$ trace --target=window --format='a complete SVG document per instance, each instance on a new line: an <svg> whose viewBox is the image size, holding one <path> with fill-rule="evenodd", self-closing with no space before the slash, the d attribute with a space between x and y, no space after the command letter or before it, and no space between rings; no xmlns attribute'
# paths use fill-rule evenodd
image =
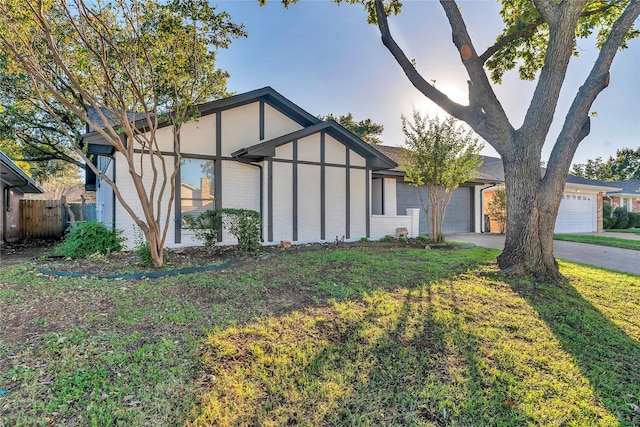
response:
<svg viewBox="0 0 640 427"><path fill-rule="evenodd" d="M621 205L625 210L630 211L629 206L629 199L627 198L622 198L621 201Z"/></svg>
<svg viewBox="0 0 640 427"><path fill-rule="evenodd" d="M207 210L214 209L215 195L215 185L214 160L189 159L182 159L180 174L181 180L180 184L181 204L181 214L196 216ZM182 227L184 229L184 221Z"/></svg>

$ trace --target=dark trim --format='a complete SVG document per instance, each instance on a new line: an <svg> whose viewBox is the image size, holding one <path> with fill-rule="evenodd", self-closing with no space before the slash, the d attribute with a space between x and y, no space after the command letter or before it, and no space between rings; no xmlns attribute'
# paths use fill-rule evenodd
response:
<svg viewBox="0 0 640 427"><path fill-rule="evenodd" d="M214 200L214 206L217 210L222 208L222 135L222 115L219 111L216 115L216 149L214 165L214 185L215 189ZM222 241L223 232L221 224L218 230L218 241Z"/></svg>
<svg viewBox="0 0 640 427"><path fill-rule="evenodd" d="M254 103L260 101L264 101L274 108L282 113L302 126L305 127L322 122L318 118L309 113L270 87L266 87L226 98L213 101L196 106L201 116L202 117L212 114L218 114L223 111ZM97 131L85 134L82 138L95 138L104 142ZM141 131L146 126L146 116L136 121L136 125ZM159 123L158 129L171 125L168 121ZM99 145L109 145L104 143Z"/></svg>
<svg viewBox="0 0 640 427"><path fill-rule="evenodd" d="M112 195L112 229L116 231L116 217L117 199L115 190L111 187ZM112 182L113 182L115 186L117 182L116 179L117 170L116 165L116 158L115 155L112 159L113 163L113 173Z"/></svg>
<svg viewBox="0 0 640 427"><path fill-rule="evenodd" d="M182 199L181 196L181 162L178 162L176 166L178 169L175 177L174 184L174 190L175 194L174 203L174 239L175 243L181 243L181 222L182 217L181 204ZM177 138L176 157L180 150L180 133L178 133Z"/></svg>
<svg viewBox="0 0 640 427"><path fill-rule="evenodd" d="M152 154L155 155L155 153L152 149L151 153L149 150L134 149L134 153L137 154L143 154L148 155ZM173 152L160 151L160 153L162 156L166 156L175 157L177 153Z"/></svg>
<svg viewBox="0 0 640 427"><path fill-rule="evenodd" d="M370 181L369 177L370 171L367 167L365 174L365 211L366 219L365 217L366 223L366 237L369 238L370 236Z"/></svg>
<svg viewBox="0 0 640 427"><path fill-rule="evenodd" d="M350 193L351 195L350 188L350 152L349 148L346 148L345 165L346 163L345 174L345 214L346 218L345 231L346 239L350 239L350 225L351 211L350 206L351 200Z"/></svg>
<svg viewBox="0 0 640 427"><path fill-rule="evenodd" d="M292 226L293 227L292 234L292 240L297 242L298 238L298 160L298 140L294 140L292 150L293 148L293 166L292 164L293 172L293 181L292 183L293 187Z"/></svg>
<svg viewBox="0 0 640 427"><path fill-rule="evenodd" d="M397 164L380 152L334 121L332 120L311 125L304 128L243 149L239 150L232 154L256 161L266 157L274 157L276 148L282 145L289 143L294 139L299 139L319 133L329 135L345 146L366 159L367 167L374 170L391 169L397 167Z"/></svg>
<svg viewBox="0 0 640 427"><path fill-rule="evenodd" d="M326 177L325 154L325 133L324 131L320 133L320 174L321 172L320 183L321 186L320 191L320 209L321 217L320 230L321 234L320 239L325 241L326 235Z"/></svg>
<svg viewBox="0 0 640 427"><path fill-rule="evenodd" d="M297 163L301 165L306 165L321 166L320 162L307 161L303 160L297 160ZM345 164L323 163L327 167L346 168L347 166ZM293 163L293 160L289 159L281 159L273 158L273 163ZM351 165L350 168L353 169L366 170L367 168L363 166L357 166Z"/></svg>
<svg viewBox="0 0 640 427"><path fill-rule="evenodd" d="M267 184L268 186L267 192L268 192L267 198L268 224L268 242L273 242L273 164L272 159L269 158L267 161L268 167L268 174L267 178L268 182Z"/></svg>
<svg viewBox="0 0 640 427"><path fill-rule="evenodd" d="M381 178L381 203L382 203L381 207L381 211L382 215L385 215L386 214L385 209L385 187L384 178ZM396 214L397 216L397 211Z"/></svg>
<svg viewBox="0 0 640 427"><path fill-rule="evenodd" d="M264 140L265 136L265 104L264 100L260 100L259 103L259 139L260 141Z"/></svg>

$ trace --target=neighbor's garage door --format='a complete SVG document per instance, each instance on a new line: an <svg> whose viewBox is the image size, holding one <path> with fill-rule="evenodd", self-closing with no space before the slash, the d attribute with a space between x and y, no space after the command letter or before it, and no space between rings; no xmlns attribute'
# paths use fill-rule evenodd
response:
<svg viewBox="0 0 640 427"><path fill-rule="evenodd" d="M597 231L596 194L569 193L565 193L561 202L556 222L555 233L568 233L591 232Z"/></svg>
<svg viewBox="0 0 640 427"><path fill-rule="evenodd" d="M472 211L473 201L473 188L469 187L460 187L452 192L452 196L446 211L443 227L443 233L473 232L474 222ZM422 206L417 188L403 182L399 182L396 187L397 191L397 197L398 215L406 215L406 208L420 208L420 215L419 230L420 234L425 234L427 230L426 219ZM424 198L427 199L426 188L422 188Z"/></svg>

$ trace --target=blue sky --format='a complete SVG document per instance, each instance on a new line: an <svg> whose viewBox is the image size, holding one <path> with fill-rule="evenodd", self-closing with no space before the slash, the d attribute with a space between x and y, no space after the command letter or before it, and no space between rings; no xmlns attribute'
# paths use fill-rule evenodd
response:
<svg viewBox="0 0 640 427"><path fill-rule="evenodd" d="M229 49L218 54L218 65L230 72L229 90L240 93L266 86L271 86L295 103L314 115L353 113L356 119L370 118L384 125L383 144L393 146L403 145L400 115L410 115L413 107L432 115L444 113L411 85L387 49L382 45L377 27L367 24L365 11L360 5L336 4L326 1L303 1L286 9L277 1L272 0L261 9L256 0L223 0L212 3L232 14L234 22L244 23L249 38L235 40ZM618 53L611 69L611 83L599 96L592 109L599 115L592 119L591 134L583 141L574 158L575 163L600 156L606 159L621 147L640 147L640 40L632 40L629 49ZM427 80L435 80L437 86L455 100L466 104L466 74L451 40L450 28L441 7L436 0L405 1L402 13L389 19L394 37L410 58L415 58L419 70ZM597 55L597 50L591 41L579 40L581 56L572 59L551 132L542 154L542 161L547 159L570 103L586 77ZM493 42L502 29L498 3L487 0L459 1L476 49L482 51ZM503 84L496 86L496 92L514 126L519 127L530 101L535 83L519 81L516 71L505 75ZM483 154L496 155L491 147L486 143Z"/></svg>

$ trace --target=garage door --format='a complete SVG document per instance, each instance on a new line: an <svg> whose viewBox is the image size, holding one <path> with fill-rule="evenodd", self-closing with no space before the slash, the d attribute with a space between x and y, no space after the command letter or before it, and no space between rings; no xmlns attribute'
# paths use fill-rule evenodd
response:
<svg viewBox="0 0 640 427"><path fill-rule="evenodd" d="M555 233L568 233L591 232L597 231L597 206L595 194L569 193L565 193L562 198L556 222Z"/></svg>
<svg viewBox="0 0 640 427"><path fill-rule="evenodd" d="M474 222L472 211L473 203L473 188L467 187L460 187L453 191L449 205L448 205L443 226L443 233L473 232ZM397 184L397 197L398 215L405 215L407 208L420 208L420 221L419 230L420 234L425 234L427 230L426 221L426 217L420 201L420 196L417 188L408 184L403 182ZM423 188L425 201L427 198L426 193L427 189Z"/></svg>

